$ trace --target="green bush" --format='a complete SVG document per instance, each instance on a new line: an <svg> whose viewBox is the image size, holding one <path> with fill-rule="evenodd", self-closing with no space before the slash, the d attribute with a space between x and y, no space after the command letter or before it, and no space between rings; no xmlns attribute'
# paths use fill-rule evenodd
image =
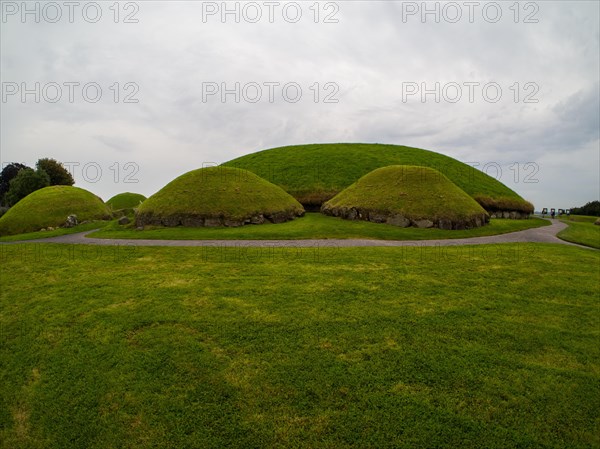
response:
<svg viewBox="0 0 600 449"><path fill-rule="evenodd" d="M6 205L5 196L8 191L10 186L10 182L21 170L29 167L23 164L17 163L10 163L5 165L0 173L0 204Z"/></svg>
<svg viewBox="0 0 600 449"><path fill-rule="evenodd" d="M46 158L42 158L37 161L36 166L37 170L42 170L48 174L50 181L50 185L63 185L72 186L75 182L72 176L65 168L62 163L59 162L54 159Z"/></svg>
<svg viewBox="0 0 600 449"><path fill-rule="evenodd" d="M600 216L600 201L593 201L585 204L584 206L571 208L571 213L574 214L579 215L596 216Z"/></svg>
<svg viewBox="0 0 600 449"><path fill-rule="evenodd" d="M33 169L26 168L19 171L17 175L9 182L9 189L6 195L6 201L9 206L12 206L19 202L19 201L35 191L41 189L50 185L50 178L44 170L39 169L34 171Z"/></svg>

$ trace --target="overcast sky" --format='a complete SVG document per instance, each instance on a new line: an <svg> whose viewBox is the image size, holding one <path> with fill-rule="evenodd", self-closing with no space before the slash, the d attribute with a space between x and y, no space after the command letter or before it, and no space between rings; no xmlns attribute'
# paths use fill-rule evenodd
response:
<svg viewBox="0 0 600 449"><path fill-rule="evenodd" d="M122 2L115 7L113 2L28 2L2 2L1 41L1 163L17 161L32 165L42 156L70 163L77 185L106 199L125 190L151 195L176 176L209 163L220 163L258 150L287 145L329 142L379 142L427 148L483 168L540 208L577 206L600 198L599 1L586 2L418 2L366 1L310 2L226 2L227 15L222 2Z"/></svg>

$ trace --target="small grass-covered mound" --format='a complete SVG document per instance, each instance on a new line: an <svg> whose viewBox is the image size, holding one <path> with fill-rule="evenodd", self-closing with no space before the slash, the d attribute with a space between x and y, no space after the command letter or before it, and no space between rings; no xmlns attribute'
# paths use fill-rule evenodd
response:
<svg viewBox="0 0 600 449"><path fill-rule="evenodd" d="M137 208L146 198L144 195L130 192L125 192L114 196L105 203L114 211Z"/></svg>
<svg viewBox="0 0 600 449"><path fill-rule="evenodd" d="M51 186L36 191L24 198L16 204L4 215L0 219L0 235L12 235L38 231L43 228L63 226L69 215L76 215L79 222L91 220L101 220L110 218L111 214L107 206L99 197L88 191L80 188L69 186Z"/></svg>
<svg viewBox="0 0 600 449"><path fill-rule="evenodd" d="M427 167L396 165L377 169L362 177L355 183L324 204L321 211L326 214L353 220L366 220L379 223L386 223L403 227L413 226L425 228L436 227L443 229L466 229L483 226L489 221L489 215L476 201L454 184L445 176L436 170Z"/></svg>
<svg viewBox="0 0 600 449"><path fill-rule="evenodd" d="M304 214L304 209L295 199L279 187L248 171L229 167L208 167L189 172L177 178L144 202L137 210L136 219L137 226L153 225L172 226L240 226L246 224L261 224L267 221L274 223L282 223Z"/></svg>
<svg viewBox="0 0 600 449"><path fill-rule="evenodd" d="M366 174L378 168L393 165L411 165L429 167L441 172L464 191L475 199L487 210L491 212L499 210L518 212L518 216L528 217L533 211L533 206L512 190L496 179L482 172L483 166L468 165L453 158L435 152L422 149L395 145L352 143L337 143L290 146L270 149L246 155L223 164L246 169L279 186L296 198L308 210L317 210L324 203Z"/></svg>

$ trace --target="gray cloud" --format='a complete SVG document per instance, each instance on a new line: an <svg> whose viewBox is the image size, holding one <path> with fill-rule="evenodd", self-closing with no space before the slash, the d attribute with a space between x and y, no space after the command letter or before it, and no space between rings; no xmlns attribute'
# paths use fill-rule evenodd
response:
<svg viewBox="0 0 600 449"><path fill-rule="evenodd" d="M221 162L254 151L275 146L317 142L376 142L409 145L439 151L467 162L498 162L504 167L502 181L538 205L565 207L584 203L599 197L599 4L592 2L538 2L537 23L522 23L527 11L521 10L518 24L505 2L499 23L487 23L478 11L472 24L464 16L459 23L420 21L416 15L402 21L402 11L408 2L338 2L337 23L322 23L327 11L321 10L320 23L314 23L309 3L303 3L303 20L290 24L276 13L274 23L222 22L212 15L206 23L202 21L202 2L139 2L138 23L114 23L108 3L103 4L103 18L97 23L88 23L76 14L74 23L23 22L10 16L0 29L2 82L33 83L95 82L102 88L102 97L96 104L83 101L79 87L74 101L49 102L20 101L14 95L0 105L0 157L3 163L16 160L32 164L41 156L101 165L105 174L98 182L88 183L81 173L75 173L77 184L107 198L126 189L150 195L179 174L209 162ZM221 103L216 95L203 102L202 83L245 84L255 82L299 83L304 94L298 103L286 103L278 89L273 103L264 100L254 104L245 101ZM484 100L478 91L474 102L421 101L418 95L402 101L403 83L427 84L457 82L499 83L503 96L496 104ZM116 183L109 167L134 161L140 167L137 184ZM536 183L525 183L508 168L515 163L535 162L539 167ZM323 103L325 82L337 83L336 105ZM527 81L538 85L537 103L523 103ZM124 103L126 82L136 83L138 103ZM520 100L515 103L511 86L518 81ZM320 83L318 104L314 102L314 82Z"/></svg>

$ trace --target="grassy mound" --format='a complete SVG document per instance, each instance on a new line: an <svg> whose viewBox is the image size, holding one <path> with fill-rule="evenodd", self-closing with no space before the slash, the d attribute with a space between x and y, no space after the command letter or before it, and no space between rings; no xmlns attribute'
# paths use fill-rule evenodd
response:
<svg viewBox="0 0 600 449"><path fill-rule="evenodd" d="M278 187L248 171L229 167L210 167L191 171L177 178L143 203L137 210L136 221L137 226L152 225L175 226L240 226L246 224L261 224L266 221L280 223L304 214L304 209L294 198Z"/></svg>
<svg viewBox="0 0 600 449"><path fill-rule="evenodd" d="M528 214L533 212L533 206L505 185L477 169L450 157L427 150L403 146L376 144L341 143L337 144L318 144L282 147L266 150L240 157L224 164L249 170L286 190L308 209L315 209L363 176L377 168L393 165L410 165L430 167L441 172L489 211L500 210L512 210Z"/></svg>
<svg viewBox="0 0 600 449"><path fill-rule="evenodd" d="M114 211L126 209L130 209L137 208L142 202L146 200L146 196L137 193L125 192L114 196L105 203Z"/></svg>
<svg viewBox="0 0 600 449"><path fill-rule="evenodd" d="M4 215L0 219L0 235L12 235L37 231L43 228L63 226L68 215L76 215L79 221L102 219L108 219L111 215L107 206L100 198L88 191L80 188L68 186L51 186L36 191L24 198L15 205Z"/></svg>
<svg viewBox="0 0 600 449"><path fill-rule="evenodd" d="M323 213L348 219L360 219L375 222L384 222L398 226L437 227L444 229L465 229L482 226L490 220L485 210L471 197L438 171L428 167L394 165L377 169L362 177L355 183L321 206Z"/></svg>

